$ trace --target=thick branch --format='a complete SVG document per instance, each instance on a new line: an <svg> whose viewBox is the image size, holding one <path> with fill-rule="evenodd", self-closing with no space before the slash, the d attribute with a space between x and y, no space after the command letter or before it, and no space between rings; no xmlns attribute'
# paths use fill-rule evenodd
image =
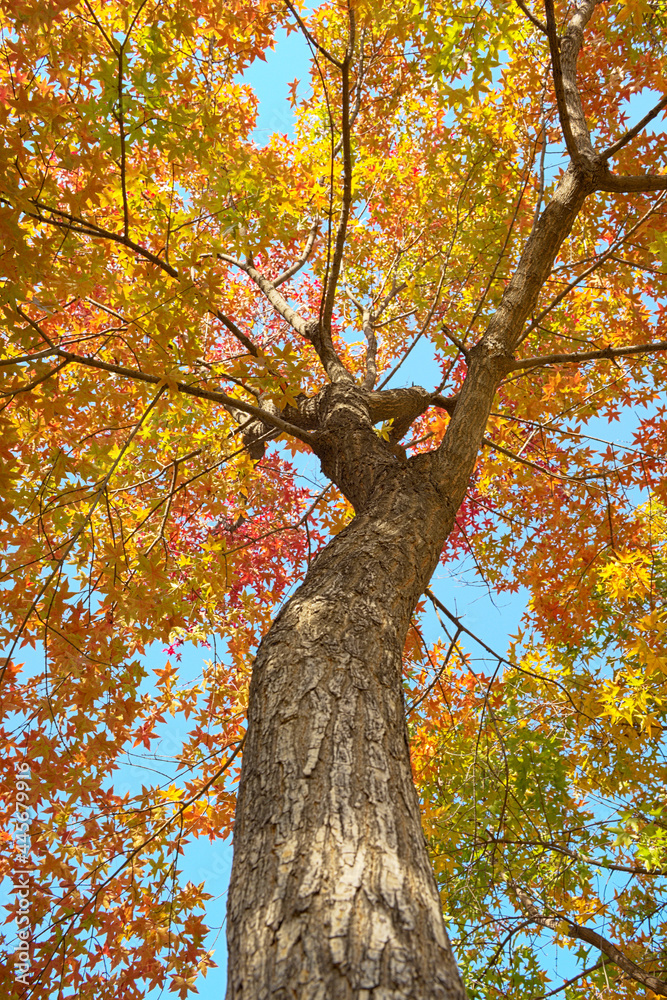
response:
<svg viewBox="0 0 667 1000"><path fill-rule="evenodd" d="M456 406L458 396L447 397L429 392L421 387L413 386L402 388L378 391L372 391L366 396L371 422L375 423L382 421L394 420L395 422L407 420L411 423L419 416L424 413L432 406L443 409L452 414Z"/></svg>
<svg viewBox="0 0 667 1000"><path fill-rule="evenodd" d="M293 309L281 293L276 289L275 284L261 274L250 261L242 262L221 253L220 258L244 271L255 283L279 315L298 333L305 339L312 343L319 356L325 371L332 382L340 380L352 381L352 378L335 351L330 338L323 337L316 321L307 321Z"/></svg>
<svg viewBox="0 0 667 1000"><path fill-rule="evenodd" d="M578 57L583 41L584 30L594 11L597 0L584 0L577 5L576 10L569 23L561 41L560 56L565 103L574 142L579 157L588 161L596 159L592 144L576 79Z"/></svg>
<svg viewBox="0 0 667 1000"><path fill-rule="evenodd" d="M572 132L565 93L560 55L560 41L558 37L555 19L553 0L545 0L546 20L546 26L550 50L552 66L552 73L560 123L568 152L572 160L576 162L579 158L579 152Z"/></svg>
<svg viewBox="0 0 667 1000"><path fill-rule="evenodd" d="M273 283L266 278L250 263L243 264L225 256L221 255L225 260L236 265L246 272L260 289L278 314L298 333L306 339L310 339L308 335L308 323L289 304L282 294L278 292Z"/></svg>
<svg viewBox="0 0 667 1000"><path fill-rule="evenodd" d="M593 190L599 166L591 146L576 85L576 62L583 38L583 30L594 9L595 0L587 0L576 9L561 44L561 60L564 102L571 128L571 137L577 151L577 162L571 164L560 180L553 197L542 213L525 244L520 260L482 339L467 355L468 370L454 413L438 450L440 481L457 508L464 495L482 443L494 395L505 374L510 370L512 352L520 341L525 321L535 306L562 243L569 234L587 195ZM553 9L547 0L547 9L553 21Z"/></svg>
<svg viewBox="0 0 667 1000"><path fill-rule="evenodd" d="M627 175L628 176L616 175L610 172L604 172L596 183L596 190L618 193L647 193L667 190L667 174Z"/></svg>
<svg viewBox="0 0 667 1000"><path fill-rule="evenodd" d="M373 326L371 314L368 310L364 310L362 318L362 328L367 344L365 364L366 371L363 381L364 388L369 389L373 388L377 380L377 353L378 345L377 340Z"/></svg>
<svg viewBox="0 0 667 1000"><path fill-rule="evenodd" d="M560 121L569 155L575 164L581 165L587 162L591 165L595 162L596 158L592 145L576 80L576 64L583 40L583 32L595 8L596 0L585 0L578 5L559 44L556 27L553 0L545 0L549 41L552 61L554 85Z"/></svg>

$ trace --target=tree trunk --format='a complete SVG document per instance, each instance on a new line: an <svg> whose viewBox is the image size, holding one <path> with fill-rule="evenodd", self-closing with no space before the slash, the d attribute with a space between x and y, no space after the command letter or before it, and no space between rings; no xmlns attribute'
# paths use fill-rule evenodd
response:
<svg viewBox="0 0 667 1000"><path fill-rule="evenodd" d="M228 905L229 977L227 999L370 1000L461 1000L465 995L450 948L421 828L417 797L412 781L402 688L402 652L411 615L433 571L454 515L438 488L433 456L423 456L384 475L356 519L314 560L301 587L283 609L259 647L250 690L249 720L234 835L234 859Z"/></svg>

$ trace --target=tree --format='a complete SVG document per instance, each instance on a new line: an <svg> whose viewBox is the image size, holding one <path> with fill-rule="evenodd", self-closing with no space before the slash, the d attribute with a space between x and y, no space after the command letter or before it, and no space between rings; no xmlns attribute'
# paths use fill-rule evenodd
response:
<svg viewBox="0 0 667 1000"><path fill-rule="evenodd" d="M178 855L186 839L228 835L234 810L234 770L241 763L228 910L229 998L463 997L437 894L441 888L471 996L549 994L532 931L577 948L577 984L616 996L667 995L660 881L667 866L663 801L666 649L664 472L665 145L649 128L665 108L665 8L661 0L560 5L333 2L309 13L288 0L3 3L1 222L5 329L3 409L3 702L7 877L22 868L10 917L31 949L29 964L9 932L5 987L26 996L140 996L165 983L185 997L213 961L205 946L205 888L178 881ZM429 586L438 564L450 567L464 550L495 590L530 589L524 632L490 674L474 670L471 633ZM292 88L296 135L253 141L256 101L242 74L284 28L302 33L312 55L311 91ZM133 747L154 748L168 714L190 720L172 780L124 792L117 779ZM178 652L185 640L215 647L200 679L179 680ZM435 360L420 386L401 385L401 367L419 341L432 344ZM635 420L633 448L600 443L593 418ZM329 485L317 493L298 485L292 452L316 455ZM171 659L149 684L143 651L153 641L167 645ZM418 622L431 601L450 637L428 643ZM14 816L29 804L33 852L27 870ZM654 107L628 128L628 100L652 91ZM605 898L594 877L601 866L629 878ZM42 666L16 660L24 644L41 645Z"/></svg>

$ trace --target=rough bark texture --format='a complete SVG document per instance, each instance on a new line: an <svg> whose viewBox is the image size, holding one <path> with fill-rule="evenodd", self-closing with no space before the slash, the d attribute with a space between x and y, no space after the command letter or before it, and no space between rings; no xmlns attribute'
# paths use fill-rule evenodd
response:
<svg viewBox="0 0 667 1000"><path fill-rule="evenodd" d="M402 692L402 650L412 611L434 569L445 535L451 526L443 518L442 495L432 474L435 461L430 456L382 476L365 508L313 563L301 588L282 611L259 649L252 681L248 732L235 829L236 850L229 902L230 998L406 998L462 998L464 993L451 952L421 830L417 798L411 777Z"/></svg>

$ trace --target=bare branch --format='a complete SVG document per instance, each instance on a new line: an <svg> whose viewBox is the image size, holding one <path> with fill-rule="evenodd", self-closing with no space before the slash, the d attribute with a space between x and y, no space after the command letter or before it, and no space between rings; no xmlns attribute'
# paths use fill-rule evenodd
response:
<svg viewBox="0 0 667 1000"><path fill-rule="evenodd" d="M591 473L584 476L569 476L556 473L520 455L515 453L487 437L483 437L483 443L494 450L519 463L533 469L542 474L564 482L580 484L584 483L590 488L597 489L590 484L590 479L603 478L609 473L605 472Z"/></svg>
<svg viewBox="0 0 667 1000"><path fill-rule="evenodd" d="M654 119L667 105L667 95L659 101L652 110L647 113L635 126L627 131L622 137L600 154L602 160L606 161L613 156L622 148L640 133L650 121Z"/></svg>
<svg viewBox="0 0 667 1000"><path fill-rule="evenodd" d="M460 626L458 626L454 637L450 642L444 658L432 681L424 691L421 696L414 701L405 708L405 715L407 719L430 693L439 681L444 671L448 665L453 652L458 649L457 645L459 636L462 630ZM428 657L428 651L419 631L415 629L423 645L423 647Z"/></svg>
<svg viewBox="0 0 667 1000"><path fill-rule="evenodd" d="M515 0L515 1L528 20L544 34L548 34L547 26L539 19L532 14L523 0Z"/></svg>
<svg viewBox="0 0 667 1000"><path fill-rule="evenodd" d="M621 238L614 241L609 248L586 269L556 295L549 305L542 310L521 335L519 342L524 341L533 330L540 325L544 318L578 285L603 265L609 259L613 259L618 248L624 245L628 240L657 209L664 199L658 198L631 228L625 232Z"/></svg>
<svg viewBox="0 0 667 1000"><path fill-rule="evenodd" d="M373 326L375 330L378 330L407 318L414 316L417 310L416 309L412 309L391 317L381 322L375 322Z"/></svg>
<svg viewBox="0 0 667 1000"><path fill-rule="evenodd" d="M424 592L431 602L433 606L443 612L457 627L457 634L461 632L466 634L471 638L495 659L500 663L512 667L516 666L505 657L494 650L463 624L462 619L458 617L448 610L446 606L439 600L429 587Z"/></svg>
<svg viewBox="0 0 667 1000"><path fill-rule="evenodd" d="M305 248L300 258L277 277L272 283L275 288L295 275L307 262L310 256L314 246L315 240L319 231L320 224L320 220L316 219L311 228L306 244Z"/></svg>
<svg viewBox="0 0 667 1000"><path fill-rule="evenodd" d="M138 18L148 0L142 0L131 22L125 37L118 50L118 113L117 118L120 136L120 174L123 210L123 231L126 238L129 234L129 210L127 190L127 168L126 161L127 157L126 140L127 136L125 126L123 98L125 49Z"/></svg>
<svg viewBox="0 0 667 1000"><path fill-rule="evenodd" d="M344 380L352 381L352 377L335 351L330 335L325 335L319 327L316 321L307 321L291 307L282 294L276 289L275 284L260 273L250 259L243 262L224 254L218 254L219 258L244 271L251 278L264 294L277 313L298 333L314 346L325 370L331 381Z"/></svg>
<svg viewBox="0 0 667 1000"><path fill-rule="evenodd" d="M94 239L106 239L124 246L145 259L181 283L185 282L183 276L170 264L146 248L136 243L127 236L107 230L93 222L83 219L72 214L38 201L34 201L38 214L26 213L35 220L62 230L76 232ZM238 327L233 321L217 308L208 308L208 313L216 318L233 334L252 356L257 357L259 353L258 348ZM196 283L191 282L191 286L199 293ZM51 213L51 217L44 216L43 212Z"/></svg>
<svg viewBox="0 0 667 1000"><path fill-rule="evenodd" d="M602 968L608 963L608 959L602 959L593 965L586 968L570 979L562 983L562 985L544 994L537 995L530 998L530 1000L547 1000L547 998L562 992L570 986L581 979Z"/></svg>
<svg viewBox="0 0 667 1000"><path fill-rule="evenodd" d="M490 838L480 841L488 846L498 844L511 846L534 847L539 847L559 853L577 861L607 870L637 875L647 876L657 878L664 878L667 874L667 870L660 868L651 868L617 864L596 859L565 846L548 841L523 839Z"/></svg>
<svg viewBox="0 0 667 1000"><path fill-rule="evenodd" d="M596 190L618 193L647 193L667 190L667 174L625 175L627 176L616 175L610 172L602 174L596 185Z"/></svg>
<svg viewBox="0 0 667 1000"><path fill-rule="evenodd" d="M283 0L285 5L295 19L299 28L309 44L313 47L331 63L340 69L342 68L343 64L318 42L315 37L311 34L290 0Z"/></svg>
<svg viewBox="0 0 667 1000"><path fill-rule="evenodd" d="M351 110L349 123L351 128L353 127L361 108L362 91L364 80L364 51L365 27L361 35L360 44L359 67L358 67L356 87L356 96L353 108ZM341 137L333 148L332 158L336 157L342 148L343 136Z"/></svg>
<svg viewBox="0 0 667 1000"><path fill-rule="evenodd" d="M615 358L663 351L667 351L667 340L652 343L618 348L607 347L596 351L578 352L567 354L555 354L521 360L512 363L510 371L531 369L551 365L570 363L583 363L589 361L605 359L613 360Z"/></svg>
<svg viewBox="0 0 667 1000"><path fill-rule="evenodd" d="M0 391L0 397L8 397L12 399L17 395L24 392L28 392L55 375L70 363L65 360L60 363L40 376L35 377L31 382L20 385L6 391ZM16 359L12 359L12 363L16 363ZM50 350L48 353L51 354Z"/></svg>
<svg viewBox="0 0 667 1000"><path fill-rule="evenodd" d="M566 916L558 916L550 917L540 912L528 895L521 890L517 890L518 898L535 923L560 933L565 932L568 936L585 942L594 946L635 981L650 989L657 995L667 997L667 982L645 971L612 943L595 931L578 924Z"/></svg>
<svg viewBox="0 0 667 1000"><path fill-rule="evenodd" d="M264 294L277 313L298 333L306 339L310 339L307 322L289 304L282 294L278 292L273 283L265 277L249 262L244 263L221 253L220 258L230 264L244 271Z"/></svg>
<svg viewBox="0 0 667 1000"><path fill-rule="evenodd" d="M169 375L155 375L102 361L93 357L85 357L62 350L54 345L50 353L71 363L100 370L150 384L173 388L183 394L220 403L227 407L232 407L253 416L306 443L311 444L312 435L274 414L221 392L205 389L172 379ZM36 322L18 307L17 310L23 319L28 322L48 343L48 339Z"/></svg>
<svg viewBox="0 0 667 1000"><path fill-rule="evenodd" d="M123 103L123 68L125 40L119 48L118 57L118 113L117 118L120 136L120 175L123 210L123 232L125 237L129 237L129 213L126 178L126 140Z"/></svg>
<svg viewBox="0 0 667 1000"><path fill-rule="evenodd" d="M331 339L331 324L337 286L342 264L352 199L352 173L349 92L349 59L347 59L341 70L343 162L343 189L339 223L336 234L320 317L321 335L328 343Z"/></svg>
<svg viewBox="0 0 667 1000"><path fill-rule="evenodd" d="M412 342L394 367L384 379L379 388L382 389L393 377L400 368L421 338L425 333L431 321L439 300L443 284L446 271L446 265L442 269L434 297L425 318ZM456 341L452 341L455 342L462 354L466 357L467 351ZM442 328L450 338L453 336L449 328L442 324ZM374 324L376 330L378 324Z"/></svg>
<svg viewBox="0 0 667 1000"><path fill-rule="evenodd" d="M645 455L646 453L632 447L588 434L583 434L572 430L559 428L553 424L555 420L571 411L574 407L569 407L555 415L551 420L545 423L516 416L512 414L508 414L492 411L490 415L507 421L517 422L529 427L550 433L554 433L567 438L574 438L580 440L593 441L641 456Z"/></svg>
<svg viewBox="0 0 667 1000"><path fill-rule="evenodd" d="M464 341L472 329L482 309L492 285L495 280L499 268L503 260L513 234L525 193L531 178L531 172L535 154L535 147L533 148L532 161L526 168L522 185L515 206L514 211L499 253L496 258L495 262L464 335ZM461 352L465 354L465 349Z"/></svg>

